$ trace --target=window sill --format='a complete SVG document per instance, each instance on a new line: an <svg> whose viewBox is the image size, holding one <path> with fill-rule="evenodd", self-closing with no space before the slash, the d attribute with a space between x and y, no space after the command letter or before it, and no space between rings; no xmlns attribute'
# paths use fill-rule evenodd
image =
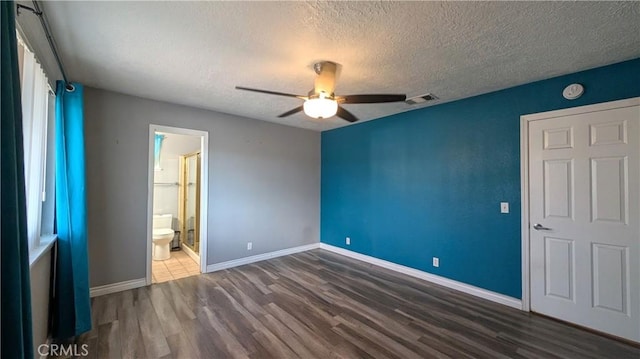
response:
<svg viewBox="0 0 640 359"><path fill-rule="evenodd" d="M30 251L29 258L30 268L41 258L47 253L48 253L56 241L58 236L54 234L47 235L41 235L40 242L38 247L34 248Z"/></svg>

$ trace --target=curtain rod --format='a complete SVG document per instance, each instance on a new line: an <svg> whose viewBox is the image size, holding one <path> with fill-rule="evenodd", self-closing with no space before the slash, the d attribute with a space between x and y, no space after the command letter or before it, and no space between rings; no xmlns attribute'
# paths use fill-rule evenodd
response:
<svg viewBox="0 0 640 359"><path fill-rule="evenodd" d="M19 17L21 9L27 10L34 14L39 18L41 25L43 29L50 48L58 65L60 71L68 91L73 91L74 89L73 85L71 85L69 81L56 48L44 14L39 5L37 1L32 1L34 7L33 8L20 4L16 4L16 12Z"/></svg>

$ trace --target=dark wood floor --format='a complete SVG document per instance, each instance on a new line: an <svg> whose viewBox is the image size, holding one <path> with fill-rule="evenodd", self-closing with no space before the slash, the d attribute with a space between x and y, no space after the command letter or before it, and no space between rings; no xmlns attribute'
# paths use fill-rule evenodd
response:
<svg viewBox="0 0 640 359"><path fill-rule="evenodd" d="M79 344L89 344L89 357L102 358L419 358L640 358L640 349L542 317L526 313L325 251L315 250L209 274L181 279L93 299L94 330L76 339Z"/></svg>

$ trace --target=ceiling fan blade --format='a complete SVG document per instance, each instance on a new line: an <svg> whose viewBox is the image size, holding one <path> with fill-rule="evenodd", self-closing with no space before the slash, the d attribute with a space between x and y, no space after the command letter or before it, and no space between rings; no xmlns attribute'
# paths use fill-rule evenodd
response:
<svg viewBox="0 0 640 359"><path fill-rule="evenodd" d="M339 106L337 111L336 116L337 116L347 121L352 123L358 121L358 118L357 118L351 113L343 108L344 107Z"/></svg>
<svg viewBox="0 0 640 359"><path fill-rule="evenodd" d="M250 88L238 86L236 86L235 89L249 91L268 94L282 96L293 97L303 99L307 98L304 96L293 94L279 92L266 90Z"/></svg>
<svg viewBox="0 0 640 359"><path fill-rule="evenodd" d="M300 107L295 108L280 115L277 117L281 118L289 116L299 112L303 110L303 106L298 106Z"/></svg>
<svg viewBox="0 0 640 359"><path fill-rule="evenodd" d="M350 104L377 103L397 102L401 102L406 100L406 95L402 94L360 94L358 95L352 95L340 96L339 103Z"/></svg>

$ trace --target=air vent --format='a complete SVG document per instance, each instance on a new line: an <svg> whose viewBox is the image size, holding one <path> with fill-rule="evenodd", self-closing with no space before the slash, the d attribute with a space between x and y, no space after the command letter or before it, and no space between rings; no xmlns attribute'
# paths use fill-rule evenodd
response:
<svg viewBox="0 0 640 359"><path fill-rule="evenodd" d="M406 103L410 105L414 105L421 104L428 102L434 101L439 99L438 97L430 93L426 94L412 97L405 100Z"/></svg>

